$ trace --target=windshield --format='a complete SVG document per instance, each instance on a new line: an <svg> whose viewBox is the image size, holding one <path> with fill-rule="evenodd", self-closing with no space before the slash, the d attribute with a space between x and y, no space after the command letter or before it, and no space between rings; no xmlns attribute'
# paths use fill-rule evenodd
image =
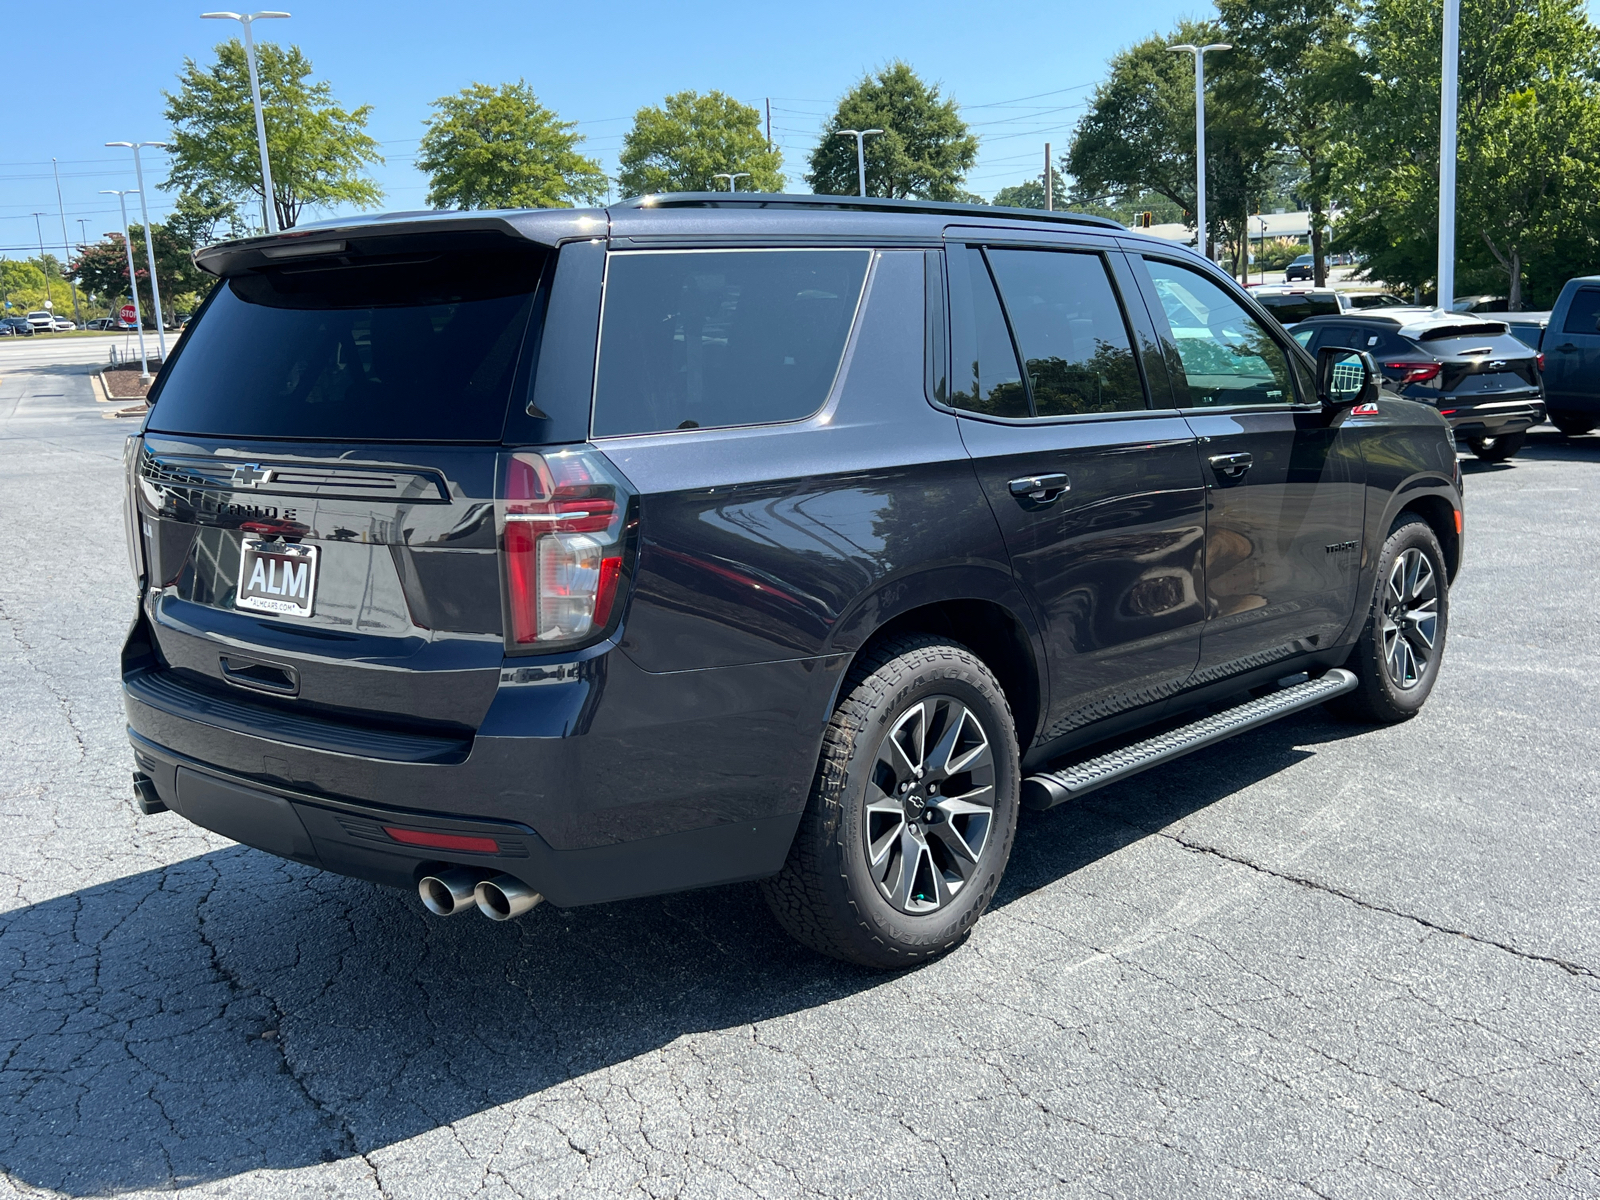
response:
<svg viewBox="0 0 1600 1200"><path fill-rule="evenodd" d="M338 263L310 263L269 268L223 281L200 318L193 322L154 401L150 430L206 436L377 441L499 441L541 265L537 253L498 252L391 254Z"/></svg>

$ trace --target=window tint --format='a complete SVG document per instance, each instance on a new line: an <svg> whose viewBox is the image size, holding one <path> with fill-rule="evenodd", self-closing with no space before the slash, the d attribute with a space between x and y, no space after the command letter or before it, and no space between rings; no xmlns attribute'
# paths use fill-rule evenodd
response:
<svg viewBox="0 0 1600 1200"><path fill-rule="evenodd" d="M1338 301L1334 296L1313 297L1292 295L1278 295L1268 294L1256 296L1257 301L1270 312L1281 324L1290 325L1314 316L1338 314L1341 310Z"/></svg>
<svg viewBox="0 0 1600 1200"><path fill-rule="evenodd" d="M1102 258L1097 254L1028 250L998 249L987 251L1024 364L1036 417L1145 409L1145 398L1127 327Z"/></svg>
<svg viewBox="0 0 1600 1200"><path fill-rule="evenodd" d="M1573 297L1563 327L1563 332L1577 334L1593 334L1600 331L1596 324L1600 319L1600 289L1582 288Z"/></svg>
<svg viewBox="0 0 1600 1200"><path fill-rule="evenodd" d="M226 280L184 338L148 421L152 430L196 435L360 440L499 441L542 258L500 250L475 254L388 255L337 266L311 263L267 269Z"/></svg>
<svg viewBox="0 0 1600 1200"><path fill-rule="evenodd" d="M870 260L870 251L816 249L614 253L608 260L593 418L596 437L796 420L814 414L826 400L841 361Z"/></svg>
<svg viewBox="0 0 1600 1200"><path fill-rule="evenodd" d="M951 302L952 390L950 402L952 406L991 416L1019 418L1031 415L1012 341L981 251L975 247L953 247L947 256Z"/></svg>
<svg viewBox="0 0 1600 1200"><path fill-rule="evenodd" d="M1169 324L1190 392L1188 404L1197 407L1291 403L1295 400L1285 350L1219 285L1198 272L1161 260L1146 260L1155 290Z"/></svg>

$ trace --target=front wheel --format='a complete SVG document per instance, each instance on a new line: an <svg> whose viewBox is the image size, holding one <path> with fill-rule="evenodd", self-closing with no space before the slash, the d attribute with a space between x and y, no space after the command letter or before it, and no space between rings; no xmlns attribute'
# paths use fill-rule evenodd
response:
<svg viewBox="0 0 1600 1200"><path fill-rule="evenodd" d="M1551 423L1566 437L1580 436L1589 432L1595 427L1596 422L1594 418L1583 415L1552 415L1550 419Z"/></svg>
<svg viewBox="0 0 1600 1200"><path fill-rule="evenodd" d="M1411 718L1424 706L1436 681L1445 646L1448 622L1448 584L1443 554L1432 528L1420 517L1408 514L1395 523L1379 557L1376 592L1368 620L1346 666L1359 677L1357 689L1329 703L1334 712L1349 719L1393 723Z"/></svg>
<svg viewBox="0 0 1600 1200"><path fill-rule="evenodd" d="M1523 447L1526 439L1525 432L1492 436L1472 437L1467 439L1469 447L1475 456L1482 461L1495 463L1507 461Z"/></svg>
<svg viewBox="0 0 1600 1200"><path fill-rule="evenodd" d="M1019 751L1011 712L1001 688L985 664L965 647L929 636L894 638L869 651L853 669L827 729L815 784L783 871L762 884L766 900L780 923L796 939L828 956L883 970L908 967L950 950L966 937L994 894L1010 854L1018 815Z"/></svg>

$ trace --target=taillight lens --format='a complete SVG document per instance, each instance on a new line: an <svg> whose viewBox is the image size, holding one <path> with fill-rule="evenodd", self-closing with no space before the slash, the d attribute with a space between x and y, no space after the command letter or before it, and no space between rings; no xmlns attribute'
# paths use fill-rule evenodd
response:
<svg viewBox="0 0 1600 1200"><path fill-rule="evenodd" d="M604 628L611 617L622 576L624 528L633 491L623 476L598 452L588 447L549 453L517 452L504 457L499 513L509 615L509 641L520 648L554 649L581 642Z"/></svg>
<svg viewBox="0 0 1600 1200"><path fill-rule="evenodd" d="M124 528L130 567L138 588L142 591L145 577L144 559L139 527L141 521L136 492L138 484L138 466L143 444L141 436L134 434L125 439L123 455L124 475L123 504Z"/></svg>
<svg viewBox="0 0 1600 1200"><path fill-rule="evenodd" d="M1542 375L1545 369L1545 355L1542 351L1536 354L1536 364L1538 372Z"/></svg>
<svg viewBox="0 0 1600 1200"><path fill-rule="evenodd" d="M1384 370L1399 372L1399 378L1393 381L1402 386L1415 383L1426 383L1438 380L1442 372L1442 364L1437 362L1400 362L1387 362L1383 364Z"/></svg>

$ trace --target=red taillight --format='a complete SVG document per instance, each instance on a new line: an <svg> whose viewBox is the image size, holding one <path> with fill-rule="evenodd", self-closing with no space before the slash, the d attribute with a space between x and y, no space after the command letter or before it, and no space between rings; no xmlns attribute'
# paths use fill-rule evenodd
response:
<svg viewBox="0 0 1600 1200"><path fill-rule="evenodd" d="M407 845L449 850L483 853L498 853L500 848L495 840L487 837L441 833L392 827L383 827L385 833L394 840Z"/></svg>
<svg viewBox="0 0 1600 1200"><path fill-rule="evenodd" d="M1428 382L1438 378L1442 372L1442 364L1437 362L1411 362L1397 361L1383 363L1384 370L1401 372L1401 377L1395 382L1402 386L1407 384Z"/></svg>
<svg viewBox="0 0 1600 1200"><path fill-rule="evenodd" d="M621 575L623 522L631 492L624 480L598 452L584 448L551 454L516 453L506 457L500 510L508 596L510 639L516 646L553 648L581 641L604 627L612 614Z"/></svg>
<svg viewBox="0 0 1600 1200"><path fill-rule="evenodd" d="M1545 368L1545 353L1539 352L1536 356L1536 364L1538 372L1542 374Z"/></svg>

